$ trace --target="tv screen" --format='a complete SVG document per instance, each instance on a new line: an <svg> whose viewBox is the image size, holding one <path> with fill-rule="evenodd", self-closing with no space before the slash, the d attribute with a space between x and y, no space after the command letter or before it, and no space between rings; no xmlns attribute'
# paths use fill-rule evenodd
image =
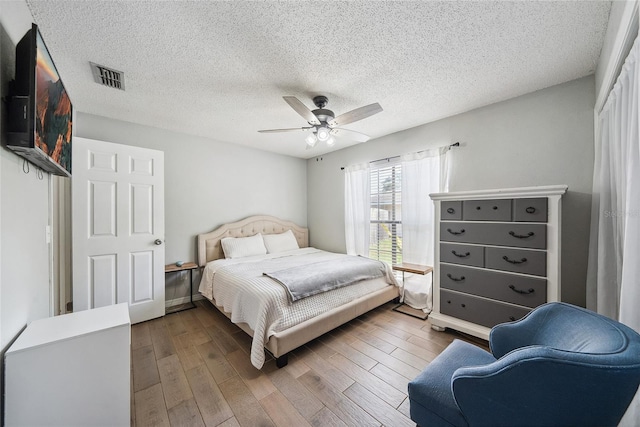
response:
<svg viewBox="0 0 640 427"><path fill-rule="evenodd" d="M10 135L8 147L46 171L67 177L71 174L72 106L70 99L37 26L33 24L32 28L16 46L16 63L15 94L12 98L12 113Z"/></svg>
<svg viewBox="0 0 640 427"><path fill-rule="evenodd" d="M35 145L62 167L69 172L71 171L71 137L72 129L71 102L53 62L39 32L36 31L37 54L36 59L36 114Z"/></svg>

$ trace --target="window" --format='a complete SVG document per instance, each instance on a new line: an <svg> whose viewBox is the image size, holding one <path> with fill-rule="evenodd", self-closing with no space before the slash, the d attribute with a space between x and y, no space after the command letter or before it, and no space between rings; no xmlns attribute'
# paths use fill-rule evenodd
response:
<svg viewBox="0 0 640 427"><path fill-rule="evenodd" d="M385 160L372 165L370 178L371 186L371 220L369 257L384 261L390 264L397 264L402 262L402 233L401 210L401 180L402 174L400 161L392 162Z"/></svg>

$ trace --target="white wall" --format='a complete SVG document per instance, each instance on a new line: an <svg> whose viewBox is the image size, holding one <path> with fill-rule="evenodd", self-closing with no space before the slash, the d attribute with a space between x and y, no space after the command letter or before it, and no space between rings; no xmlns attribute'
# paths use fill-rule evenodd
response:
<svg viewBox="0 0 640 427"><path fill-rule="evenodd" d="M46 241L45 233L49 220L49 175L45 173L40 181L32 165L30 174L23 173L23 160L6 148L7 110L5 102L1 103L0 136L2 147L0 151L0 329L0 356L4 356L4 352L25 326L34 320L50 316L49 255L49 246ZM0 97L8 96L8 82L14 78L15 68L15 45L29 29L32 19L26 4L22 1L15 2L0 2ZM3 364L0 364L0 376L3 375ZM4 395L4 390L0 390L0 395Z"/></svg>
<svg viewBox="0 0 640 427"><path fill-rule="evenodd" d="M266 214L293 221L303 226L307 226L307 204L306 161L299 159L185 134L173 132L79 112L76 117L76 136L160 150L165 152L165 255L167 264L180 260L187 261L196 261L196 234L210 231L224 223L239 220L251 215ZM184 295L183 290L170 288L172 284L168 282L167 299L172 299L172 295ZM166 280L173 280L175 275L169 275ZM197 283L193 290L197 295Z"/></svg>
<svg viewBox="0 0 640 427"><path fill-rule="evenodd" d="M344 227L344 174L340 167L458 142L463 146L454 151L450 191L456 191L561 184L567 184L570 189L563 202L562 274L563 300L584 306L592 175L593 171L593 135L594 77L590 76L387 136L308 160L308 222L311 244L316 247L339 252L345 252Z"/></svg>
<svg viewBox="0 0 640 427"><path fill-rule="evenodd" d="M0 327L0 349L4 349L29 321L50 316L49 291L49 246L46 242L46 228L49 222L49 175L44 173L42 181L37 178L35 167L31 166L29 175L23 172L23 160L6 148L6 104L2 103L0 166ZM0 29L1 97L7 96L8 82L15 77L15 45L30 28L32 19L25 2L0 2Z"/></svg>

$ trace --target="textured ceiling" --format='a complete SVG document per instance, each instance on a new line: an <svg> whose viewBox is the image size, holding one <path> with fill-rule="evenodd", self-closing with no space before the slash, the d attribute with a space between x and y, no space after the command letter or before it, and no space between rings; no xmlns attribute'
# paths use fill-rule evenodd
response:
<svg viewBox="0 0 640 427"><path fill-rule="evenodd" d="M309 159L332 150L319 143L314 149L306 150L303 133L259 134L258 129L301 127L307 123L281 99L283 95L294 95L312 109L312 96L322 94L330 98L327 107L338 114L378 101L385 111L345 127L375 138L594 73L604 38L610 7L609 1L423 2L388 1L324 2L223 1L169 2L27 0L77 111L94 114ZM93 81L89 60L125 72L126 92L100 86ZM339 139L333 150L355 144L351 141Z"/></svg>

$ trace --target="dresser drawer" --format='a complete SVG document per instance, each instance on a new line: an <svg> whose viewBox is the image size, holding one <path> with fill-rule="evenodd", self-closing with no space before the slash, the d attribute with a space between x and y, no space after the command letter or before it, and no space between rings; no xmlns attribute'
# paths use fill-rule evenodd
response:
<svg viewBox="0 0 640 427"><path fill-rule="evenodd" d="M440 312L447 315L481 325L490 328L498 324L508 322L520 319L528 313L530 309L520 307L497 301L485 299L466 294L459 293L452 291L440 290Z"/></svg>
<svg viewBox="0 0 640 427"><path fill-rule="evenodd" d="M462 220L462 201L441 201L441 220Z"/></svg>
<svg viewBox="0 0 640 427"><path fill-rule="evenodd" d="M546 276L546 252L492 247L485 248L485 267L493 269L515 272L540 276Z"/></svg>
<svg viewBox="0 0 640 427"><path fill-rule="evenodd" d="M548 215L547 206L547 198L533 198L529 199L514 199L514 221L523 222L547 222Z"/></svg>
<svg viewBox="0 0 640 427"><path fill-rule="evenodd" d="M546 302L547 279L529 277L452 265L440 264L440 288L452 290L485 297L533 308Z"/></svg>
<svg viewBox="0 0 640 427"><path fill-rule="evenodd" d="M484 267L484 247L480 246L475 246L465 245L440 243L440 261L443 262L468 265L480 267Z"/></svg>
<svg viewBox="0 0 640 427"><path fill-rule="evenodd" d="M449 242L472 243L540 249L546 249L546 224L490 223L440 222L440 241Z"/></svg>
<svg viewBox="0 0 640 427"><path fill-rule="evenodd" d="M512 199L497 199L495 200L467 200L463 201L463 215L461 219L471 221L511 221L511 211Z"/></svg>

